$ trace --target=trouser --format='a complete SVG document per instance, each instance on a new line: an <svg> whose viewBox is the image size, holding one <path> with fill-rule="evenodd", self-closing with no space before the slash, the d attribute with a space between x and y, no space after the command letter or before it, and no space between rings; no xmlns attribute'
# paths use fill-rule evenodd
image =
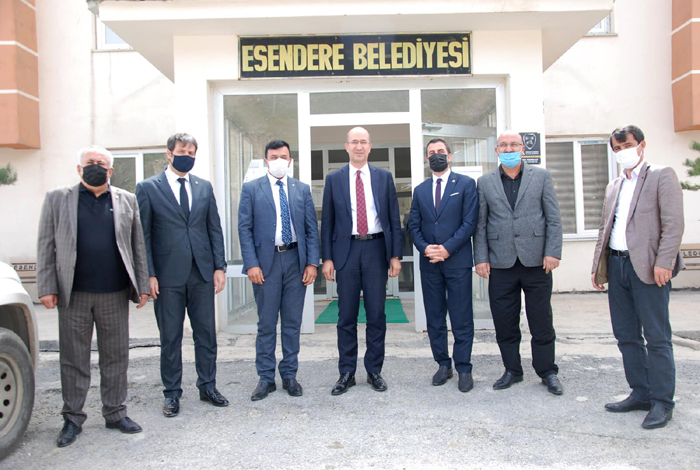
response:
<svg viewBox="0 0 700 470"><path fill-rule="evenodd" d="M435 361L441 366L451 367L453 358L457 373L472 373L471 357L474 334L474 328L472 298L472 269L463 267L455 268L448 267L442 262L421 268L421 280L424 305L426 313L427 327L431 348ZM448 335L446 318L449 311L452 332L454 337L453 355L451 360L448 349Z"/></svg>
<svg viewBox="0 0 700 470"><path fill-rule="evenodd" d="M90 366L90 351L94 324L97 334L100 375L100 388L102 404L102 414L107 422L117 422L128 414L125 403L127 396L127 372L129 356L129 288L113 293L72 292L68 307L59 307L59 332L61 383L64 403L62 413L64 419L72 422L80 428L88 416L83 410L91 379Z"/></svg>
<svg viewBox="0 0 700 470"><path fill-rule="evenodd" d="M281 320L281 338L283 358L279 365L280 376L283 380L295 378L298 370L298 356L300 348L300 333L306 289L302 281L303 274L300 270L298 248L296 247L284 252L275 252L270 270L264 277L264 284L252 284L258 309L258 318L256 344L256 367L259 378L274 384L276 359L275 355L278 315Z"/></svg>
<svg viewBox="0 0 700 470"><path fill-rule="evenodd" d="M672 334L669 316L670 282L661 287L654 284L646 284L640 280L635 272L630 258L610 255L608 269L609 291L608 295L613 332L622 355L626 379L632 391L632 397L643 402L659 403L668 408L674 408L675 378L675 366L672 343Z"/></svg>
<svg viewBox="0 0 700 470"><path fill-rule="evenodd" d="M192 328L195 351L195 364L198 377L196 384L200 391L214 390L215 386L217 349L214 301L215 292L213 282L204 280L194 260L189 277L185 285L173 287L159 287L160 292L155 302L155 315L160 332L161 350L161 358L160 365L165 397L182 397L181 383L182 377L182 342L185 312L187 311Z"/></svg>
<svg viewBox="0 0 700 470"><path fill-rule="evenodd" d="M369 373L381 373L385 354L386 316L385 312L386 292L386 284L388 277L385 240L380 237L370 240L362 240L352 239L347 260L342 269L336 271L338 295L339 317L337 326L340 373L356 373L358 350L357 331L360 300L360 292L362 290L367 319L366 332L366 344L367 348L364 359L365 370Z"/></svg>
<svg viewBox="0 0 700 470"><path fill-rule="evenodd" d="M526 267L517 259L513 267L506 269L491 269L489 284L490 305L498 343L505 369L517 375L523 375L520 353L521 332L519 327L521 306L521 290L525 293L526 313L531 334L532 365L538 375L543 378L549 375L558 373L558 368L555 362L555 333L551 305L552 273L547 274L542 266Z"/></svg>

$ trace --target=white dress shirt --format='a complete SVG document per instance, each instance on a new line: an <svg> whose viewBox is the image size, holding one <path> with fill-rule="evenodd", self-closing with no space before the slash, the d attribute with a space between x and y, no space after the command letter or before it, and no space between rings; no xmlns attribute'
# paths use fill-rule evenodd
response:
<svg viewBox="0 0 700 470"><path fill-rule="evenodd" d="M350 192L352 218L353 222L352 235L359 235L357 228L357 209L356 184L357 172L360 171L361 179L363 183L365 198L366 211L368 228L368 234L373 234L383 232L381 224L378 217L378 213L373 196L369 166L366 163L360 170L349 164Z"/></svg>
<svg viewBox="0 0 700 470"><path fill-rule="evenodd" d="M448 168L442 176L438 177L433 173L432 180L433 178L432 193L434 206L435 204L435 191L437 183L437 179L440 178L441 180L441 192L440 199L442 200L446 188L446 184L449 180L450 175L452 171Z"/></svg>
<svg viewBox="0 0 700 470"><path fill-rule="evenodd" d="M270 183L276 211L275 245L277 246L285 244L282 238L282 225L279 188L277 181L281 181L287 198L292 238L292 243L297 242L297 238L292 219L288 187L288 179L286 175L280 180L274 177L268 172L267 176Z"/></svg>
<svg viewBox="0 0 700 470"><path fill-rule="evenodd" d="M631 179L626 178L626 171L622 176L623 179L618 198L617 206L615 212L615 217L610 237L609 247L619 251L628 251L628 247L626 239L626 229L631 203L643 162L641 162L638 166L633 169L631 173Z"/></svg>
<svg viewBox="0 0 700 470"><path fill-rule="evenodd" d="M180 193L181 183L177 180L180 178L186 178L185 186L188 196L189 207L191 211L193 201L192 194L191 183L189 177L189 172L182 177L174 173L169 164L166 170L165 169L165 174L168 182L173 192L178 204L180 204Z"/></svg>

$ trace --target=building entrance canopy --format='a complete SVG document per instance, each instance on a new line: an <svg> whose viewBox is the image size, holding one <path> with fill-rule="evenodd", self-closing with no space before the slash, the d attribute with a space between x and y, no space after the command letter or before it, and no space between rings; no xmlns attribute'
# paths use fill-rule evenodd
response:
<svg viewBox="0 0 700 470"><path fill-rule="evenodd" d="M101 20L170 79L174 81L174 38L184 36L239 36L309 34L319 35L376 33L478 31L514 31L541 30L541 44L542 70L546 69L613 9L614 0L536 0L513 2L504 2L500 0L448 0L440 2L405 2L364 0L346 1L310 1L262 0L254 3L240 0L160 1L88 0L88 4Z"/></svg>

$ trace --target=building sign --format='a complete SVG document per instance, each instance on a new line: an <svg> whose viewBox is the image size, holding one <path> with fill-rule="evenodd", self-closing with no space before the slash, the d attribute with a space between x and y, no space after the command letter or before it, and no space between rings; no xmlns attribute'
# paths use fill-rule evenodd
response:
<svg viewBox="0 0 700 470"><path fill-rule="evenodd" d="M521 135L524 147L524 150L522 159L528 164L541 164L541 148L540 133L524 132L519 135Z"/></svg>
<svg viewBox="0 0 700 470"><path fill-rule="evenodd" d="M241 79L262 78L370 76L421 75L471 75L471 33L458 33L362 35L322 36L285 36L239 37L239 67Z"/></svg>
<svg viewBox="0 0 700 470"><path fill-rule="evenodd" d="M691 270L700 270L700 244L688 244L684 245L681 245L681 253L685 263L686 269Z"/></svg>

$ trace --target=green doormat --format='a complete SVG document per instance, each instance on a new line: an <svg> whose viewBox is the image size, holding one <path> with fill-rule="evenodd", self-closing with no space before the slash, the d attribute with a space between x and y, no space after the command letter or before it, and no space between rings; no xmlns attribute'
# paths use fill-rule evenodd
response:
<svg viewBox="0 0 700 470"><path fill-rule="evenodd" d="M409 321L405 315L402 307L400 299L386 299L385 310L387 323L409 323ZM315 322L317 324L337 324L338 320L338 300L333 300L323 312L319 316ZM358 323L366 323L366 313L363 300L360 300Z"/></svg>

